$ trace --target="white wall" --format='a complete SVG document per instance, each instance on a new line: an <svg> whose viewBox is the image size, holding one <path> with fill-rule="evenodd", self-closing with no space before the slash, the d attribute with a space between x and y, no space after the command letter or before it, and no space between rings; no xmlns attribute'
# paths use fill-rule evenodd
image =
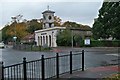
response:
<svg viewBox="0 0 120 80"><path fill-rule="evenodd" d="M45 42L45 45L47 41L46 41L46 36L48 36L48 44L47 44L49 46L50 43L50 40L49 40L49 34L51 36L51 46L50 47L57 47L57 43L56 43L56 35L57 35L57 32L58 30L42 31L42 32L37 32L37 33L35 33L35 40L37 42L37 46L39 46L39 44L42 46L45 46L43 44L41 45L41 43L40 42L41 42L41 40L40 41L38 41L38 35L40 39L42 37L42 43L44 43ZM45 41L43 41L43 36L45 37ZM38 43L39 42L39 43Z"/></svg>

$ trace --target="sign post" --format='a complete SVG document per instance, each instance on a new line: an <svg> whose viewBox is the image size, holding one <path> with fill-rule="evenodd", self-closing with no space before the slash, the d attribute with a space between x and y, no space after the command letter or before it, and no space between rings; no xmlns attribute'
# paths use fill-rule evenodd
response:
<svg viewBox="0 0 120 80"><path fill-rule="evenodd" d="M14 46L15 45L16 48L16 43L17 37L15 36L14 35L13 39L15 42Z"/></svg>

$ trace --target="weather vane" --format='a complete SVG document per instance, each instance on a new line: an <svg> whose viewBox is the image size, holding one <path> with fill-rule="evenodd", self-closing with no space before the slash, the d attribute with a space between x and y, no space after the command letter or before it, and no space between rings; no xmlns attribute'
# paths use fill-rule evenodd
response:
<svg viewBox="0 0 120 80"><path fill-rule="evenodd" d="M49 9L49 4L47 7L48 11Z"/></svg>

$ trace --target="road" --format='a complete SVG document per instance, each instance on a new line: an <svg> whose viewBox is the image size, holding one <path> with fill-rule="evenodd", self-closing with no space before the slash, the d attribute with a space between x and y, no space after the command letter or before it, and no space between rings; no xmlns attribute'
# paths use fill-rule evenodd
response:
<svg viewBox="0 0 120 80"><path fill-rule="evenodd" d="M114 64L118 63L118 48L74 48L74 50L73 48L74 53L78 52L82 50L85 50L85 67L87 68L101 66L108 64ZM22 62L23 57L26 57L27 59L27 61L39 59L41 58L41 55L45 55L45 57L51 57L57 55L54 53L57 53L52 51L48 52L32 52L22 51L14 50L10 47L4 49L0 49L0 52L2 52L2 60L4 63L4 65L9 65ZM69 54L69 51L72 50L71 48L57 48L57 50L59 50L61 55L64 54Z"/></svg>

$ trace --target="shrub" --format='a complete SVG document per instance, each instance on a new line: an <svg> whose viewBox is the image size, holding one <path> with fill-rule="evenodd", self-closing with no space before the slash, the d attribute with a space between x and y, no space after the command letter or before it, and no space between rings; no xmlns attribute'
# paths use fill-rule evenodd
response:
<svg viewBox="0 0 120 80"><path fill-rule="evenodd" d="M106 40L102 40L100 41L96 40L92 40L91 42L91 46L94 47L120 47L120 41L118 40L111 40L113 41Z"/></svg>

